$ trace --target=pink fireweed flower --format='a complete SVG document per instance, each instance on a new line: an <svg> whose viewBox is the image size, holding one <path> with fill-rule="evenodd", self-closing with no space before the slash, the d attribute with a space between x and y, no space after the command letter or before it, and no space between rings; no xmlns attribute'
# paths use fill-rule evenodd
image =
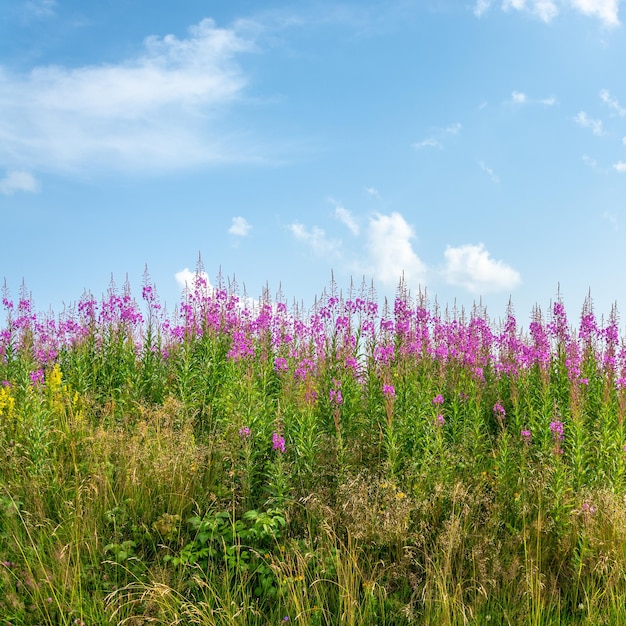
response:
<svg viewBox="0 0 626 626"><path fill-rule="evenodd" d="M498 402L494 405L493 410L495 415L499 420L503 420L506 416L506 412L504 408L501 404L501 403Z"/></svg>
<svg viewBox="0 0 626 626"><path fill-rule="evenodd" d="M285 441L284 437L275 432L272 436L272 444L273 450L277 450L280 454L285 452Z"/></svg>
<svg viewBox="0 0 626 626"><path fill-rule="evenodd" d="M286 359L282 357L277 357L274 361L274 371L278 373L280 372L284 372L288 370L288 363Z"/></svg>
<svg viewBox="0 0 626 626"><path fill-rule="evenodd" d="M343 398L340 389L331 389L329 395L330 402L334 404L341 405L343 404Z"/></svg>
<svg viewBox="0 0 626 626"><path fill-rule="evenodd" d="M444 403L444 399L442 394L438 394L438 395L434 397L432 401L433 405L440 405Z"/></svg>
<svg viewBox="0 0 626 626"><path fill-rule="evenodd" d="M525 444L530 444L530 443L532 439L532 434L530 430L528 430L522 429L520 433L522 439Z"/></svg>
<svg viewBox="0 0 626 626"><path fill-rule="evenodd" d="M438 426L441 427L445 425L445 419L443 415L441 414L439 414L436 419L437 423Z"/></svg>
<svg viewBox="0 0 626 626"><path fill-rule="evenodd" d="M238 431L240 438L245 439L250 438L251 434L250 428L248 427L243 427Z"/></svg>
<svg viewBox="0 0 626 626"><path fill-rule="evenodd" d="M33 386L39 386L44 384L44 378L45 378L43 370L40 369L30 372L30 381Z"/></svg>
<svg viewBox="0 0 626 626"><path fill-rule="evenodd" d="M389 397L395 397L395 389L393 385L385 384L384 383L382 390L384 396Z"/></svg>
<svg viewBox="0 0 626 626"><path fill-rule="evenodd" d="M564 427L562 421L555 420L550 423L549 427L553 438L555 442L559 442L563 441L564 437Z"/></svg>

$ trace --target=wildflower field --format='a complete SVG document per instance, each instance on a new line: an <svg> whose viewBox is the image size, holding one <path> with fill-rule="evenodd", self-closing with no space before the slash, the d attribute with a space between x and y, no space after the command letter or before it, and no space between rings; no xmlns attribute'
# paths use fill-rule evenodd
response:
<svg viewBox="0 0 626 626"><path fill-rule="evenodd" d="M112 287L100 301L88 294L60 315L36 313L25 287L14 303L6 286L3 295L5 319L0 332L0 623L18 625L186 624L221 625L519 624L626 624L626 353L615 310L605 319L596 319L590 298L578 316L569 319L559 297L543 315L538 307L529 321L517 322L512 307L495 323L480 306L471 311L443 310L420 294L412 298L401 283L394 303L379 303L368 286L340 291L333 282L309 312L268 294L253 303L232 283L209 288L200 270L182 302L170 315L163 310L146 272L142 297L135 301L128 287Z"/></svg>

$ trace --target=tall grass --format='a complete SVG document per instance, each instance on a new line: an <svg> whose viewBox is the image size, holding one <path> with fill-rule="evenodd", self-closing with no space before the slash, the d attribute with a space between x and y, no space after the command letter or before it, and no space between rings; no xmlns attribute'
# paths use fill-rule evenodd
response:
<svg viewBox="0 0 626 626"><path fill-rule="evenodd" d="M16 304L4 288L5 321L0 338L0 616L9 624L280 624L529 624L626 624L626 353L615 309L605 321L597 320L589 298L576 325L570 322L558 298L545 317L537 307L525 332L510 307L503 321L495 324L479 306L470 312L441 310L420 294L414 300L402 284L393 305L380 308L373 291L364 287L341 293L333 282L308 313L266 294L254 304L232 284L209 288L199 267L195 283L172 316L165 313L146 273L140 306L126 284L121 291L113 284L100 302L87 293L76 306L57 316L36 314L24 288Z"/></svg>

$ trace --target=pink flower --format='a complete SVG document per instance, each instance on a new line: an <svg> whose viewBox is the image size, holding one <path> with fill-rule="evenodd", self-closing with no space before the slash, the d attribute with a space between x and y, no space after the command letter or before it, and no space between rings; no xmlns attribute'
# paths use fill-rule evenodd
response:
<svg viewBox="0 0 626 626"><path fill-rule="evenodd" d="M284 437L275 432L272 436L273 449L281 453L285 453L285 441Z"/></svg>
<svg viewBox="0 0 626 626"><path fill-rule="evenodd" d="M382 390L383 394L387 397L395 397L395 389L393 385L384 384Z"/></svg>

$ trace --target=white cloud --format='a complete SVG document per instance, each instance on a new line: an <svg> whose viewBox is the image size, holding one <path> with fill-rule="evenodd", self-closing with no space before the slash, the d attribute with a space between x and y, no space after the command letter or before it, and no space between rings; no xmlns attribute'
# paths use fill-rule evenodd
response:
<svg viewBox="0 0 626 626"><path fill-rule="evenodd" d="M620 161L614 164L613 163L613 167L617 172L621 173L625 173L626 171L626 162Z"/></svg>
<svg viewBox="0 0 626 626"><path fill-rule="evenodd" d="M54 16L56 12L57 2L54 0L28 0L23 6L26 17L43 18Z"/></svg>
<svg viewBox="0 0 626 626"><path fill-rule="evenodd" d="M370 219L367 235L366 249L370 266L365 271L383 284L389 286L396 286L403 274L408 285L416 287L424 283L427 270L426 265L419 259L412 246L412 241L415 237L414 230L405 220L401 214L394 212L390 215L378 215Z"/></svg>
<svg viewBox="0 0 626 626"><path fill-rule="evenodd" d="M175 279L181 290L188 289L193 292L196 288L201 293L205 291L208 294L212 293L213 289L208 276L204 271L199 274L196 272L192 272L189 268L185 268L175 274Z"/></svg>
<svg viewBox="0 0 626 626"><path fill-rule="evenodd" d="M524 10L529 11L540 19L545 22L549 22L557 16L559 12L558 8L553 0L529 0L528 2L525 0L503 0L502 7L506 11L512 8L519 11Z"/></svg>
<svg viewBox="0 0 626 626"><path fill-rule="evenodd" d="M616 26L620 24L618 13L620 0L570 0L572 6L583 14L589 16L593 16L599 18L607 26Z"/></svg>
<svg viewBox="0 0 626 626"><path fill-rule="evenodd" d="M380 199L380 195L379 192L376 188L370 187L365 187L364 189L366 193L367 193L372 196ZM626 142L626 137L625 139L625 144Z"/></svg>
<svg viewBox="0 0 626 626"><path fill-rule="evenodd" d="M295 238L309 246L317 255L324 257L332 256L337 257L340 252L340 243L336 240L331 240L327 238L325 231L317 226L314 226L309 230L303 225L299 223L294 223L289 226L289 229Z"/></svg>
<svg viewBox="0 0 626 626"><path fill-rule="evenodd" d="M0 179L0 193L4 195L12 195L15 191L34 192L38 192L40 187L38 182L33 175L25 171L11 171L2 179Z"/></svg>
<svg viewBox="0 0 626 626"><path fill-rule="evenodd" d="M604 89L600 93L600 98L613 110L620 116L626 116L626 110L622 107L617 99L612 98L608 90Z"/></svg>
<svg viewBox="0 0 626 626"><path fill-rule="evenodd" d="M0 66L0 166L69 171L97 168L146 170L183 167L220 161L255 158L238 145L236 136L215 123L215 118L229 104L241 98L247 80L235 59L241 53L255 49L253 42L244 35L251 30L241 23L230 29L216 27L212 20L206 19L189 29L189 37L180 39L173 35L147 37L141 55L114 64L73 67L57 66L36 67L29 74L15 74Z"/></svg>
<svg viewBox="0 0 626 626"><path fill-rule="evenodd" d="M585 128L589 128L592 130L593 134L599 136L603 134L603 124L601 120L598 120L589 118L585 112L581 111L574 119L581 127Z"/></svg>
<svg viewBox="0 0 626 626"><path fill-rule="evenodd" d="M594 169L597 165L597 161L588 155L587 154L583 154L582 159L585 164Z"/></svg>
<svg viewBox="0 0 626 626"><path fill-rule="evenodd" d="M238 216L233 218L228 233L235 236L243 237L247 236L252 228L251 224L243 217Z"/></svg>
<svg viewBox="0 0 626 626"><path fill-rule="evenodd" d="M549 23L559 15L559 7L572 9L586 16L595 17L601 20L605 26L613 27L619 25L619 8L620 0L502 0L502 9L506 11L511 9L528 12L534 15L544 22ZM478 18L488 9L491 4L490 0L478 0L474 6L474 13Z"/></svg>
<svg viewBox="0 0 626 626"><path fill-rule="evenodd" d="M351 213L341 205L337 205L335 209L335 217L340 221L351 231L353 235L359 235L359 227Z"/></svg>
<svg viewBox="0 0 626 626"><path fill-rule="evenodd" d="M498 176L495 173L493 169L489 167L481 160L479 163L481 170L488 174L488 175L494 183L498 183L500 180Z"/></svg>
<svg viewBox="0 0 626 626"><path fill-rule="evenodd" d="M625 146L626 145L626 136L622 138L622 142Z"/></svg>
<svg viewBox="0 0 626 626"><path fill-rule="evenodd" d="M467 244L457 247L448 246L444 252L445 262L444 277L449 284L462 287L477 295L493 292L512 290L521 283L521 276L517 271L502 262L492 259L483 244L475 245Z"/></svg>
<svg viewBox="0 0 626 626"><path fill-rule="evenodd" d="M440 142L433 138L428 138L419 142L412 143L415 149L420 149L425 147L442 148L442 146Z"/></svg>
<svg viewBox="0 0 626 626"><path fill-rule="evenodd" d="M455 135L459 133L460 132L462 128L462 124L457 122L446 127L444 130L445 133Z"/></svg>
<svg viewBox="0 0 626 626"><path fill-rule="evenodd" d="M476 0L476 3L474 7L474 16L479 17L488 10L491 4L491 0Z"/></svg>
<svg viewBox="0 0 626 626"><path fill-rule="evenodd" d="M514 104L524 104L537 103L542 104L547 106L551 106L555 105L557 101L555 97L551 96L547 98L539 99L530 99L525 93L517 91L513 91L511 95L511 99Z"/></svg>

